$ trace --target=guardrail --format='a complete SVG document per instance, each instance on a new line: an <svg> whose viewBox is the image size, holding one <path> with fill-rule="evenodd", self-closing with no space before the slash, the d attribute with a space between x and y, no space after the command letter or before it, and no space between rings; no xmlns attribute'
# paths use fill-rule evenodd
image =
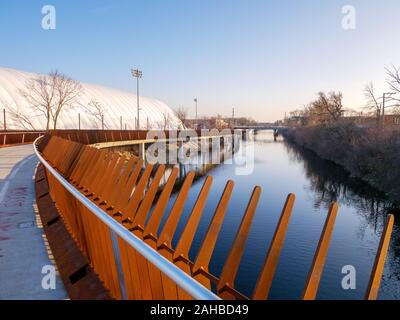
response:
<svg viewBox="0 0 400 320"><path fill-rule="evenodd" d="M160 255L151 247L136 236L126 228L108 215L73 186L49 164L37 149L37 143L40 138L34 141L35 152L41 163L45 166L47 173L53 177L70 195L87 209L103 223L102 227L109 228L110 238L108 242L111 241L114 261L118 270L118 275L120 287L120 298L127 298L127 295L124 283L124 279L122 279L120 272L122 272L120 252L118 242L124 241L167 276L174 281L184 290L194 298L201 299L218 300L219 298L212 292L203 286L167 259ZM65 214L64 210L64 218L66 218ZM87 228L85 231L88 232ZM116 295L119 296L118 292Z"/></svg>
<svg viewBox="0 0 400 320"><path fill-rule="evenodd" d="M22 144L25 144L34 142L37 138L45 133L46 132L40 131L0 131L0 147L3 146Z"/></svg>
<svg viewBox="0 0 400 320"><path fill-rule="evenodd" d="M54 136L56 136L83 144L89 145L93 144L98 143L121 141L135 140L146 139L147 134L149 130L50 130L49 133Z"/></svg>
<svg viewBox="0 0 400 320"><path fill-rule="evenodd" d="M255 186L232 246L219 277L210 273L208 268L234 186L233 181L228 181L223 192L196 258L192 263L189 253L213 180L210 175L206 178L176 247L172 247L172 241L194 178L194 172L188 174L182 184L160 234L158 230L176 184L178 169L173 167L161 191L160 182L166 171L165 165L154 166L148 163L143 169L143 159L134 157L128 159L121 155L60 138L48 135L35 143L36 154L46 169L50 192L64 222L81 249L90 261L93 268L115 299L249 299L235 289L235 280L246 242L261 193L261 187ZM253 299L266 299L269 294L295 200L295 195L289 193L252 296ZM302 297L308 300L316 297L339 205L333 203L329 210ZM393 216L390 214L383 233L366 295L367 299L376 299L393 226Z"/></svg>
<svg viewBox="0 0 400 320"><path fill-rule="evenodd" d="M87 145L91 145L99 143L115 142L122 141L148 140L148 134L151 130L50 130L49 133L54 136L56 136L83 144ZM165 132L165 137L169 139L169 131L155 130L153 131L157 133L161 132ZM189 130L192 132L196 132L198 136L202 136L201 130ZM187 130L172 130L170 131L178 134L183 131L189 131Z"/></svg>

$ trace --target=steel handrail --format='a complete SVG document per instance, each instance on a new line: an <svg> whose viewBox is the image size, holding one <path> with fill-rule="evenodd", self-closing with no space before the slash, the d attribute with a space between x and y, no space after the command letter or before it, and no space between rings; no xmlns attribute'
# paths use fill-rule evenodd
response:
<svg viewBox="0 0 400 320"><path fill-rule="evenodd" d="M38 140L42 137L38 137L33 143L34 150L36 155L40 161L46 168L63 186L72 195L105 224L128 244L155 266L163 273L172 280L182 289L195 299L204 300L222 300L218 296L195 280L190 276L156 251L107 214L77 190L44 159L36 147Z"/></svg>
<svg viewBox="0 0 400 320"><path fill-rule="evenodd" d="M0 133L0 134L4 135L3 134L9 135L26 134L42 134L42 135L46 132L44 131L10 131L12 130L8 131L1 130Z"/></svg>

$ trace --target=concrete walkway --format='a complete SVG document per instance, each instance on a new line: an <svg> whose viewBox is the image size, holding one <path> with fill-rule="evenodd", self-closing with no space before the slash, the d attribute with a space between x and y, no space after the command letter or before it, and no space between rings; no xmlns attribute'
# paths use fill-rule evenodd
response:
<svg viewBox="0 0 400 320"><path fill-rule="evenodd" d="M57 272L55 279L52 274L54 264L51 260L51 251L46 240L37 211L35 198L34 173L38 161L34 153L32 144L12 147L0 148L0 299L67 299L67 294ZM55 282L55 290L53 285Z"/></svg>

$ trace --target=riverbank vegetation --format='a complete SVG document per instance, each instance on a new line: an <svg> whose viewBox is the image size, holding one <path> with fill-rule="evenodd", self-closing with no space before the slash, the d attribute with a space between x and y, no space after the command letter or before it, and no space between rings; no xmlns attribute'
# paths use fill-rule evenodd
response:
<svg viewBox="0 0 400 320"><path fill-rule="evenodd" d="M400 125L395 120L398 100L391 98L385 102L391 101L392 110L388 116L389 122L383 116L383 107L384 103L380 97L375 96L373 85L369 84L366 88L367 109L372 111L366 115L360 115L356 116L345 109L342 103L342 96L341 92L319 93L316 99L301 109L293 112L285 122L289 129L284 133L288 140L313 151L321 157L341 165L354 176L362 179L378 189L384 192L396 203L400 203ZM394 92L400 93L400 84L399 69L388 70L388 83Z"/></svg>

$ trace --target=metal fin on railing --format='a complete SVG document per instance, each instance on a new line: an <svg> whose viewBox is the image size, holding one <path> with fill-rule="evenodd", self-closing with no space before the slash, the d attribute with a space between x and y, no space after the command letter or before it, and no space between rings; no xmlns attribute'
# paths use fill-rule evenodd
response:
<svg viewBox="0 0 400 320"><path fill-rule="evenodd" d="M205 237L203 241L196 259L192 271L193 277L205 286L211 289L211 284L209 279L204 275L204 272L208 272L208 266L221 228L225 213L227 209L228 205L232 192L234 184L233 180L229 180L226 185L213 217Z"/></svg>
<svg viewBox="0 0 400 320"><path fill-rule="evenodd" d="M334 225L336 218L338 210L338 203L332 203L329 209L328 215L321 235L311 268L306 285L302 297L303 300L314 300L316 297L326 258Z"/></svg>
<svg viewBox="0 0 400 320"><path fill-rule="evenodd" d="M174 259L177 265L188 267L187 263L181 264L182 260L186 262L190 262L189 253L191 246L193 240L205 206L206 202L213 180L212 176L207 176L201 190L196 201L189 218L182 233L174 254ZM187 267L186 271L189 272L189 270Z"/></svg>
<svg viewBox="0 0 400 320"><path fill-rule="evenodd" d="M153 211L145 227L144 232L144 239L148 238L157 239L157 232L168 203L168 201L173 190L178 174L178 169L174 168L171 173L168 179L166 184L163 189L160 196L157 201Z"/></svg>
<svg viewBox="0 0 400 320"><path fill-rule="evenodd" d="M386 258L390 242L391 235L393 230L394 220L394 216L391 214L389 214L386 220L386 222L382 233L380 242L373 268L369 282L365 298L367 300L376 300L378 296L379 289L382 276L384 268Z"/></svg>
<svg viewBox="0 0 400 320"><path fill-rule="evenodd" d="M186 177L184 182L177 197L166 222L161 232L157 244L159 248L165 246L171 249L172 243L172 239L179 221L182 212L190 189L195 175L194 172L190 172Z"/></svg>
<svg viewBox="0 0 400 320"><path fill-rule="evenodd" d="M173 257L172 240L181 215L191 186L194 178L194 172L190 172L186 177L176 199L169 215L166 221L158 238L157 243L157 248L160 254L172 262L173 261ZM178 291L176 285L168 278L163 274L161 275L162 281L164 294L164 298L169 300L178 298Z"/></svg>
<svg viewBox="0 0 400 320"><path fill-rule="evenodd" d="M234 289L234 282L239 266L241 258L243 254L246 242L256 210L257 206L260 196L261 192L261 188L257 186L254 189L239 228L237 233L231 250L226 261L221 274L220 279L217 286L218 294L223 298L228 299L232 299L235 297L230 294L230 289Z"/></svg>
<svg viewBox="0 0 400 320"><path fill-rule="evenodd" d="M134 217L133 222L133 227L138 228L142 231L144 230L144 226L145 222L154 200L157 192L159 188L160 182L165 173L165 165L160 165L154 177L151 182L150 186L146 192L145 196L138 209ZM133 219L133 214L132 217Z"/></svg>
<svg viewBox="0 0 400 320"><path fill-rule="evenodd" d="M263 300L267 299L272 283L275 272L279 259L280 254L284 241L295 199L295 194L289 194L281 214L277 227L270 246L259 278L256 285L252 298L256 300Z"/></svg>

